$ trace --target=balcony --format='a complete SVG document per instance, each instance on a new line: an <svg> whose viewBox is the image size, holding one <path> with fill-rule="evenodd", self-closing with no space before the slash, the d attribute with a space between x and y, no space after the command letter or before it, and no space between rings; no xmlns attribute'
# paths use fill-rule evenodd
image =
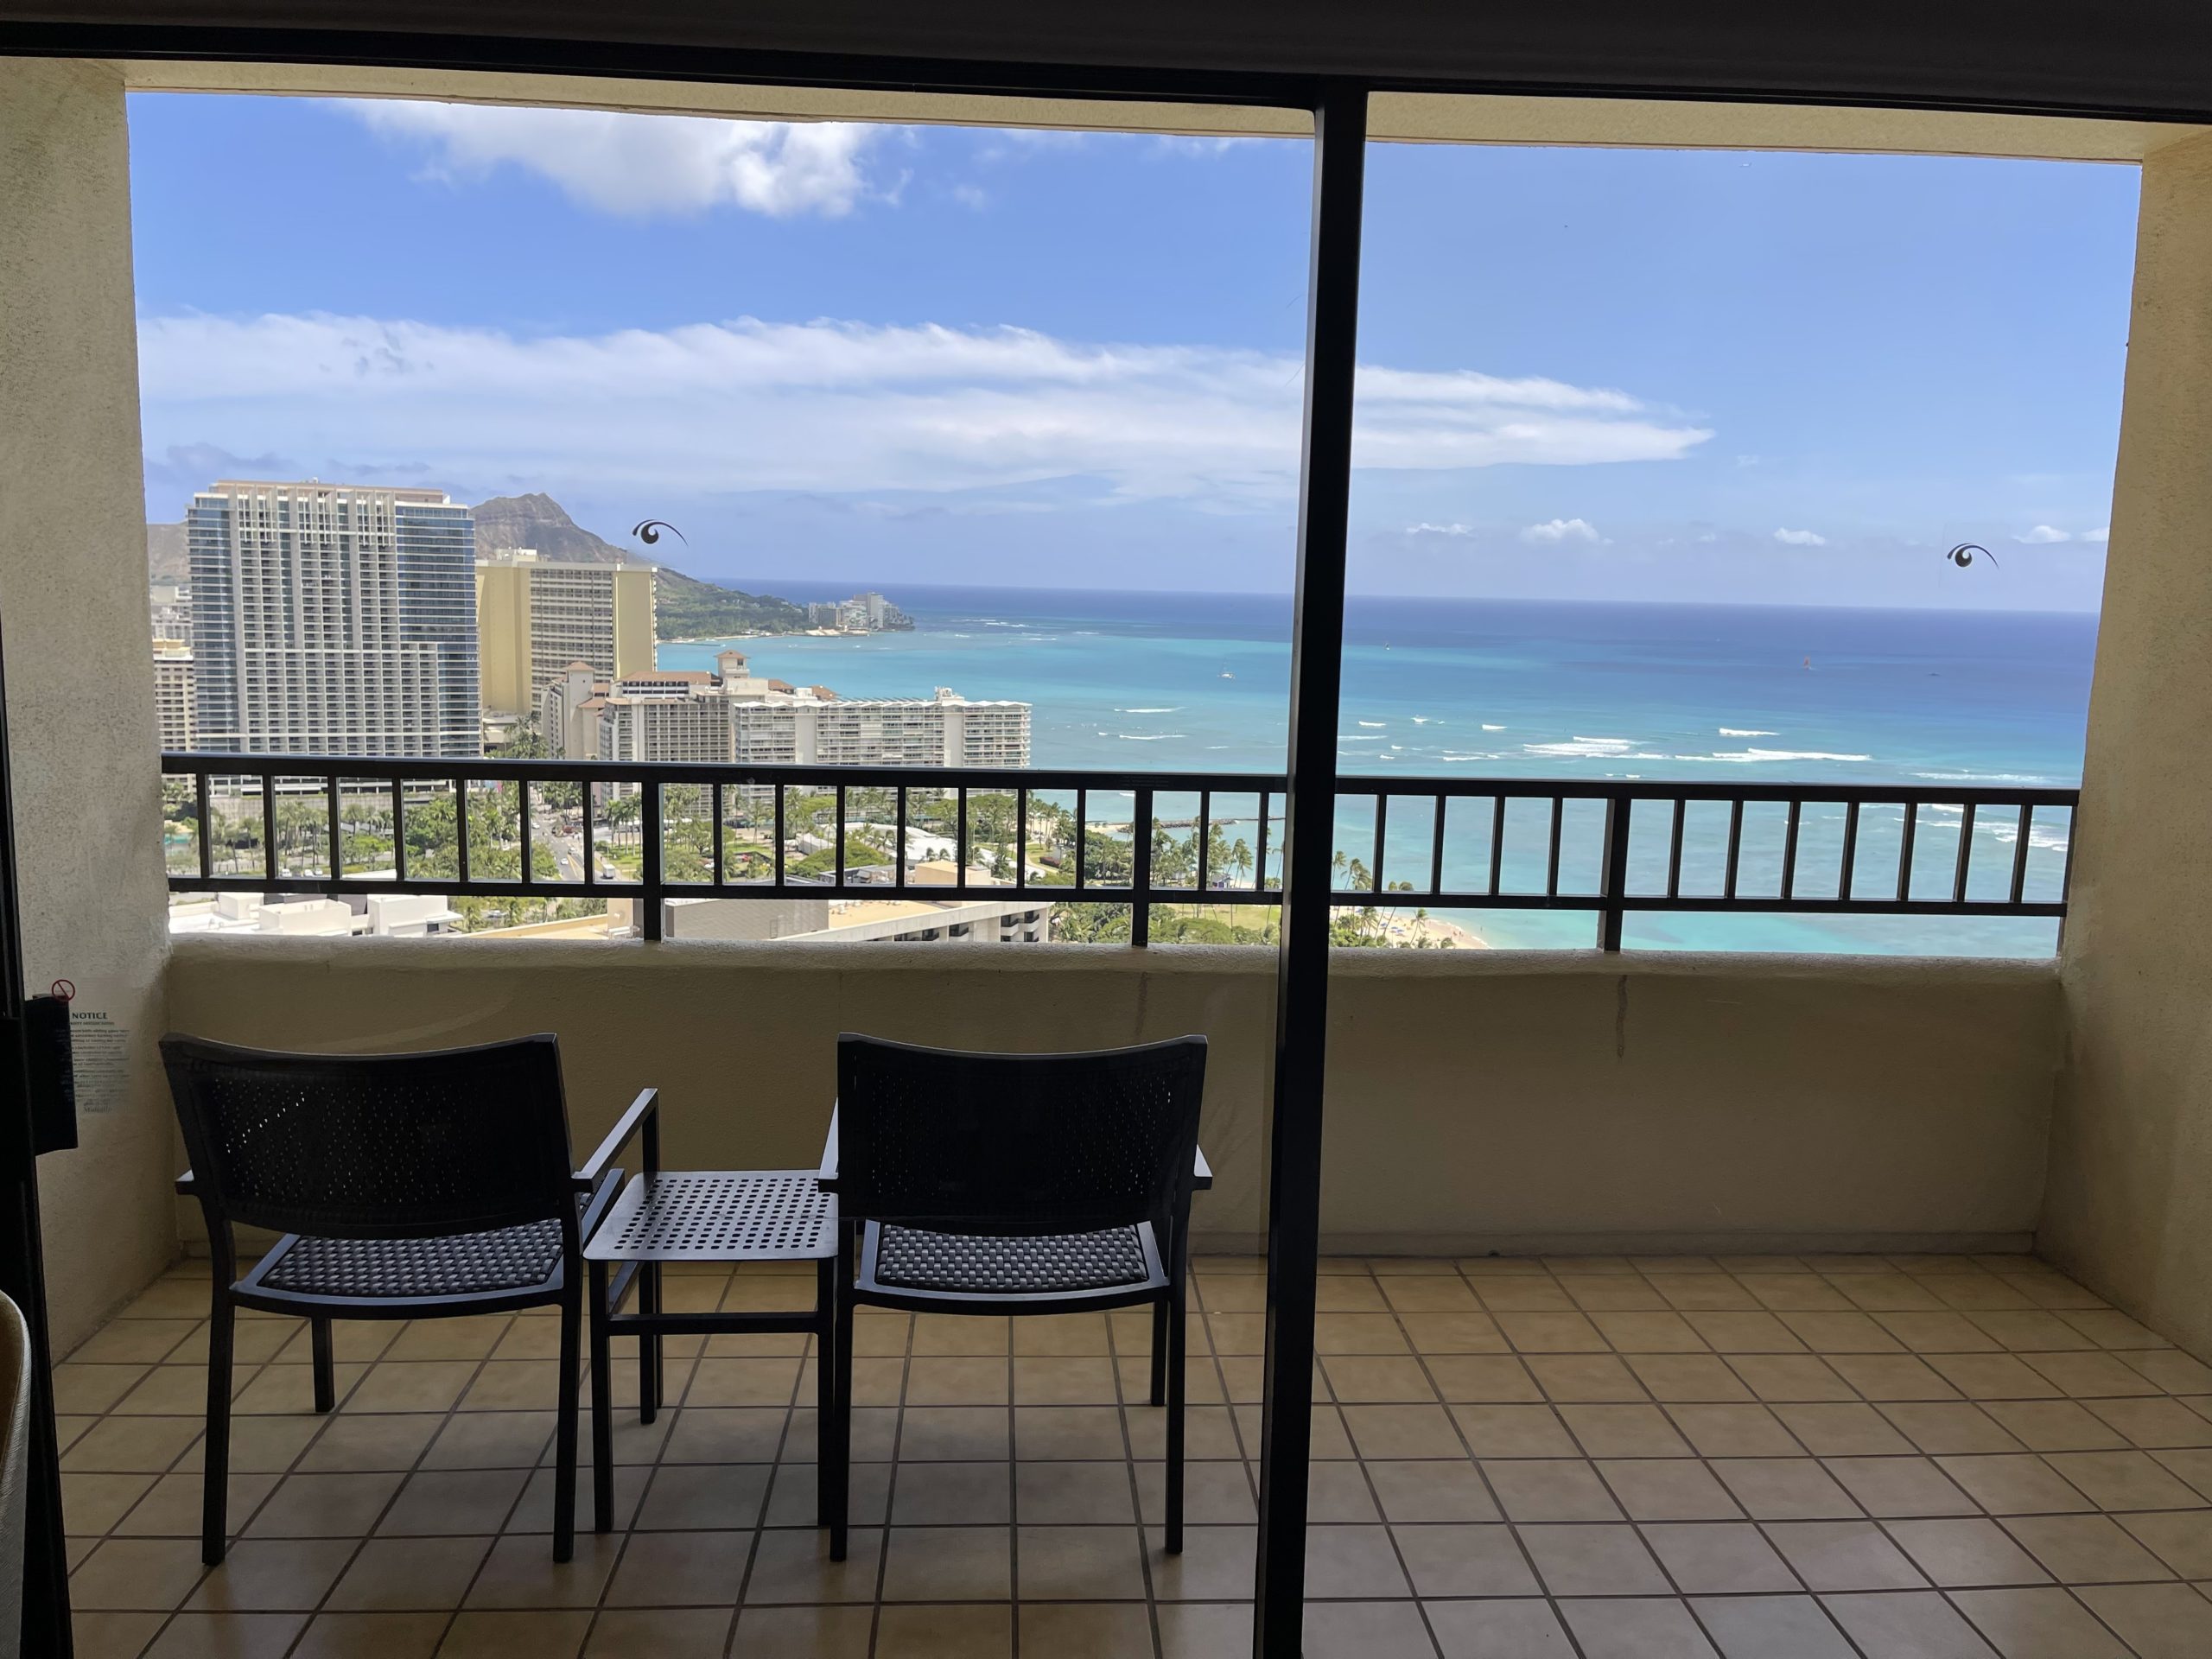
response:
<svg viewBox="0 0 2212 1659"><path fill-rule="evenodd" d="M1422 125L1426 79L1378 94L1379 136L2069 155L2143 166L2144 240L2096 690L2082 791L1349 779L1230 775L837 772L170 757L189 831L165 871L137 570L144 512L133 356L125 89L161 84L572 100L594 95L449 66L344 69L128 58L104 35L66 61L0 60L11 302L0 347L0 451L41 486L0 492L20 939L0 939L0 989L75 988L79 1146L8 1175L4 1269L42 1212L79 1651L90 1656L715 1653L1213 1655L1248 1643L1264 1504L1276 1515L1271 1654L1537 1654L2168 1656L2206 1649L2212 1479L2212 1159L2202 1008L2212 982L2202 733L2212 712L2202 434L2212 418L2212 157L2188 99L1955 89L1960 111L1807 107L1806 98L1928 102L1926 85L1859 86L1848 53L1809 76L1750 75L1769 106L1467 97ZM248 1320L232 1563L209 1576L191 1541L205 1266L168 1185L181 1161L150 1039L168 1027L271 1046L373 1051L558 1031L580 1144L645 1082L665 1090L671 1166L805 1164L819 1146L839 1029L987 1048L1079 1048L1203 1030L1215 1044L1193 1334L1193 1549L1171 1562L1153 1544L1158 1427L1128 1386L1149 1337L1120 1319L1016 1327L868 1316L858 1491L876 1553L832 1575L808 1526L808 1357L791 1343L716 1341L677 1357L683 1392L656 1433L622 1430L620 1528L557 1574L545 1560L546 1321L341 1329L340 1409L312 1414L297 1329ZM666 924L671 905L984 901L1127 906L1127 948L696 941ZM172 938L173 893L603 901L626 912L613 938ZM2066 925L2055 957L1912 959L1637 950L1654 918L1758 914ZM1219 907L1232 938L1288 893L1312 917L1390 903L1573 917L1587 950L1335 950L1309 919L1300 948L1169 944L1167 921ZM1306 1361L1267 1372L1269 1224L1289 1300L1316 1303L1313 1468L1262 1491L1260 1401L1297 1399ZM851 113L813 88L624 82L632 107ZM1269 868L1282 817L1342 831L1369 885ZM410 865L409 814L507 790L515 831L474 840L472 812ZM830 813L823 874L797 870L791 799L828 785L884 804ZM1230 105L1114 116L1224 131L1309 85L1235 80ZM918 880L904 836L950 793L950 882ZM389 873L352 869L344 808L384 798ZM976 858L975 798L1001 794L1023 830L1006 861ZM787 1297L774 1274L679 1277L691 1304ZM1030 858L1032 796L1075 817L1068 858ZM1683 859L1684 824L1713 813L1740 830L1715 868ZM1258 845L1251 870L1215 868L1209 828L1233 810ZM1189 85L1097 73L1057 91L1176 95ZM883 883L849 827L882 820L899 833ZM281 824L288 792L218 779L283 776L326 830ZM1091 829L1127 850L1128 873L1090 866ZM996 119L1066 119L990 91ZM931 92L864 95L918 119ZM2035 830L2064 825L2064 857L2038 857ZM572 832L543 785L579 791ZM600 810L637 799L635 839ZM702 70L640 48L653 75ZM1341 227L1316 269L1345 276Z"/></svg>

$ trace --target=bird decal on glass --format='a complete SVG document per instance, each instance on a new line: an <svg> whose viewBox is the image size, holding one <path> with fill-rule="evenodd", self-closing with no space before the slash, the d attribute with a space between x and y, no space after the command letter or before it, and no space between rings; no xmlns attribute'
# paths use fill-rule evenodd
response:
<svg viewBox="0 0 2212 1659"><path fill-rule="evenodd" d="M688 546L688 539L678 528L664 521L646 519L632 527L631 535L648 546L657 543L663 530L673 534Z"/></svg>
<svg viewBox="0 0 2212 1659"><path fill-rule="evenodd" d="M1970 568L1977 556L1987 559L1993 568L2001 568L1989 550L1979 544L1962 542L1951 549L1943 556L1951 563L1961 569Z"/></svg>

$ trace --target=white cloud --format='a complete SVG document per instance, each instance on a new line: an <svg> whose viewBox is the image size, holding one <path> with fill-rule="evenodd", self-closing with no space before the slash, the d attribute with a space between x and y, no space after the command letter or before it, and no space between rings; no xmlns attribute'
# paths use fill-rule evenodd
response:
<svg viewBox="0 0 2212 1659"><path fill-rule="evenodd" d="M2071 533L2048 524L2039 524L2026 532L2014 537L2013 541L2026 544L2050 544L2065 543L2075 539Z"/></svg>
<svg viewBox="0 0 2212 1659"><path fill-rule="evenodd" d="M1433 537L1459 538L1471 538L1478 533L1475 527L1465 523L1440 524L1423 522L1407 526L1402 534L1410 537Z"/></svg>
<svg viewBox="0 0 2212 1659"><path fill-rule="evenodd" d="M532 337L424 323L314 315L146 319L140 332L149 445L215 441L233 450L427 457L450 477L566 479L685 491L957 489L1077 476L1103 479L1122 493L1279 500L1295 485L1303 365L1296 357L1203 346L1091 345L1019 329L733 321L588 336ZM1619 392L1554 381L1376 367L1361 370L1355 461L1367 468L1416 470L1676 459L1709 436Z"/></svg>
<svg viewBox="0 0 2212 1659"><path fill-rule="evenodd" d="M1260 135L1186 135L1162 134L1154 137L1152 149L1155 155L1169 156L1209 157L1222 155L1232 149L1267 140Z"/></svg>
<svg viewBox="0 0 2212 1659"><path fill-rule="evenodd" d="M1785 545L1820 547L1827 545L1827 538L1814 531L1804 529L1777 528L1773 533L1774 540Z"/></svg>
<svg viewBox="0 0 2212 1659"><path fill-rule="evenodd" d="M1580 518L1567 519L1555 518L1552 520L1527 526L1520 533L1521 540L1535 544L1558 544L1570 540L1595 543L1603 539L1593 526Z"/></svg>
<svg viewBox="0 0 2212 1659"><path fill-rule="evenodd" d="M540 174L582 204L628 219L693 213L727 205L776 217L845 214L869 192L861 161L882 128L850 123L760 123L676 115L379 100L346 100L340 105L382 137L426 147L432 174L454 178L476 177L511 164Z"/></svg>
<svg viewBox="0 0 2212 1659"><path fill-rule="evenodd" d="M2109 526L2088 531L2082 533L2080 539L2085 542L2101 544L2109 543Z"/></svg>

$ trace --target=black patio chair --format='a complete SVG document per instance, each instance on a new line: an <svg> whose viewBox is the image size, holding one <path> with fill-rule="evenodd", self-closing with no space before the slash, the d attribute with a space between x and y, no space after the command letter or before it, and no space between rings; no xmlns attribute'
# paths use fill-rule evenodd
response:
<svg viewBox="0 0 2212 1659"><path fill-rule="evenodd" d="M1183 1546L1185 1286L1191 1196L1212 1182L1197 1141L1206 1055L1204 1036L1097 1052L1016 1055L936 1050L847 1034L839 1039L839 1090L820 1178L838 1196L841 1217L831 1414L822 1426L823 1471L849 1468L855 1306L990 1316L1058 1313L1151 1305L1151 1404L1166 1407L1165 1542L1173 1553ZM849 1482L837 1482L828 1510L832 1559L845 1559Z"/></svg>
<svg viewBox="0 0 2212 1659"><path fill-rule="evenodd" d="M572 1170L556 1040L550 1033L470 1048L395 1055L329 1056L268 1052L171 1034L161 1045L191 1165L176 1187L201 1204L213 1259L201 1554L210 1566L224 1559L234 1325L239 1306L307 1319L311 1336L315 1409L334 1408L333 1319L409 1319L482 1314L557 1304L561 1319L554 1559L573 1555L583 1285L581 1246L621 1182L610 1160L657 1095L642 1092L588 1165ZM234 1224L269 1229L283 1236L244 1276L238 1276Z"/></svg>

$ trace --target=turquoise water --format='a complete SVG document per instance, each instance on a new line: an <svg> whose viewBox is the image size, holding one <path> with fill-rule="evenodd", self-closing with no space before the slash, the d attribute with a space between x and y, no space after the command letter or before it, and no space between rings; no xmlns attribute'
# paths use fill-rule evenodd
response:
<svg viewBox="0 0 2212 1659"><path fill-rule="evenodd" d="M1348 617L1338 757L1346 772L1378 776L1626 778L1909 783L2078 784L2095 620L2093 615L1353 599ZM1287 737L1289 604L1280 597L902 588L891 595L916 618L915 632L854 639L780 638L741 640L756 673L830 686L844 696L926 696L934 687L1033 703L1033 760L1037 766L1220 771L1281 769ZM2052 924L1999 918L1668 916L1630 920L1629 941L1637 946L2044 955L2053 947ZM1594 925L1589 913L1486 911L1450 914L1498 945L1586 945ZM1871 893L1893 881L1901 814L1872 808L1862 816L1856 890ZM1476 886L1487 875L1488 812L1455 808L1446 832L1446 879ZM1797 891L1834 890L1842 821L1808 811ZM1958 814L1923 811L1916 841L1916 892L1932 893L1955 858ZM1726 809L1693 810L1686 828L1685 890L1717 884ZM1407 805L1392 815L1384 873L1425 877L1433 818ZM2030 892L2056 893L2069 827L2063 813L2043 812L2031 829ZM2008 882L2014 823L1977 824L1971 892L1995 894ZM1542 810L1508 821L1506 885L1527 889L1541 880ZM1763 868L1779 884L1780 809L1746 817L1746 891ZM1571 810L1562 848L1562 872L1593 871L1599 808ZM1654 808L1637 817L1631 879L1656 880L1667 827ZM722 641L663 645L663 667L709 667ZM1338 833L1346 849L1370 857L1373 822L1348 810Z"/></svg>

